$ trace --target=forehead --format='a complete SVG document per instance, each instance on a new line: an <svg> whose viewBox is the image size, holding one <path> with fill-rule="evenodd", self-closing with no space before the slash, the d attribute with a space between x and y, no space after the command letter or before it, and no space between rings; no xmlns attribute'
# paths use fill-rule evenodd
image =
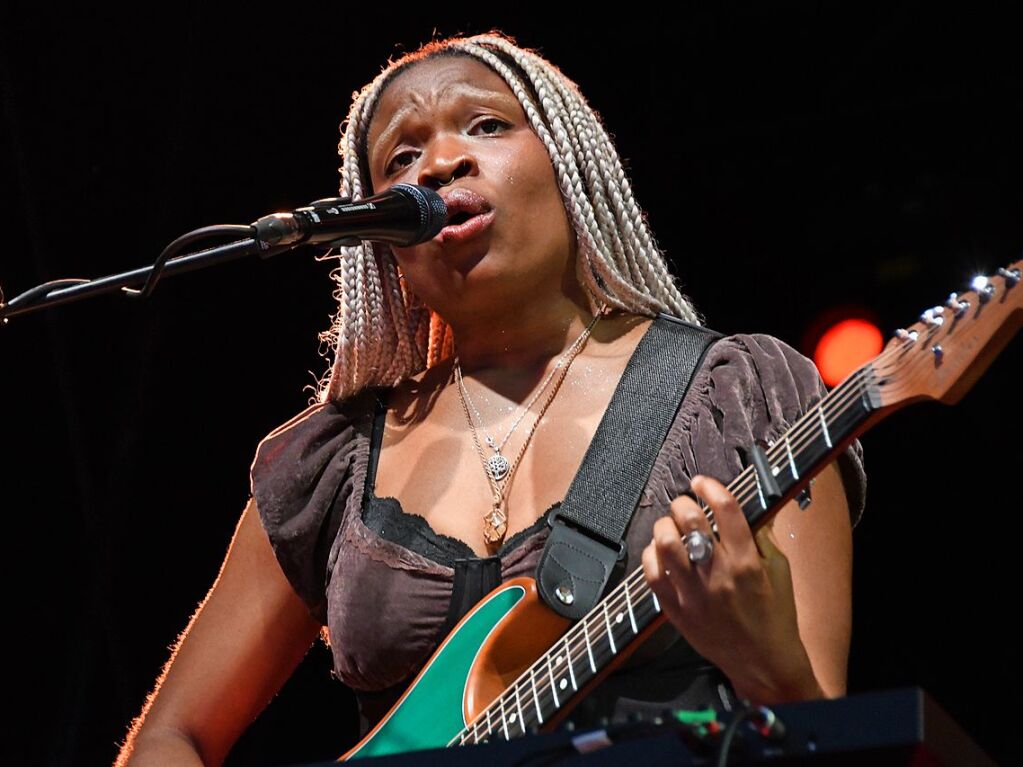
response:
<svg viewBox="0 0 1023 767"><path fill-rule="evenodd" d="M477 97L503 101L509 106L518 105L517 99L500 76L483 63L465 56L437 57L418 62L399 74L387 86L379 98L367 132L367 145L371 154L376 141L392 132L407 116L424 115L448 102L468 97Z"/></svg>

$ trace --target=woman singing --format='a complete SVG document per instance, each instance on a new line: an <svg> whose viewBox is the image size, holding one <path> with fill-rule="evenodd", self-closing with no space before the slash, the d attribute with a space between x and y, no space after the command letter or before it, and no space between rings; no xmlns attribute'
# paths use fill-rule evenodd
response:
<svg viewBox="0 0 1023 767"><path fill-rule="evenodd" d="M502 580L534 575L550 529L546 520L564 498L637 344L661 312L699 326L701 319L675 285L601 121L573 83L548 61L498 33L433 42L391 64L355 97L343 129L341 194L359 200L402 182L430 187L448 203L449 223L434 239L408 248L369 243L339 249L338 311L327 333L335 356L315 403L262 440L251 469L252 491L217 581L187 628L121 752L123 764L219 764L321 634L330 642L337 676L359 696L363 733L384 716L460 617ZM669 622L571 713L578 726L652 706L732 706L737 698L767 703L844 695L851 626L851 527L863 509L865 480L858 441L817 476L808 510L790 502L754 536L726 485L745 467L747 448L776 438L826 393L812 362L770 335L740 334L719 339L708 351L664 440L626 533L626 573L641 567ZM712 508L717 530L687 492ZM709 555L692 547L713 540Z"/></svg>

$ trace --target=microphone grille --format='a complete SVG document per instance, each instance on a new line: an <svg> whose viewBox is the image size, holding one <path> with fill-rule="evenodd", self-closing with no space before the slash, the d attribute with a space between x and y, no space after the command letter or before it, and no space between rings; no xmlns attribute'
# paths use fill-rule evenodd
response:
<svg viewBox="0 0 1023 767"><path fill-rule="evenodd" d="M416 202L420 215L420 227L414 238L407 244L411 245L426 241L437 235L447 222L447 210L446 205L440 195L427 187L402 183L391 188L396 191L401 191Z"/></svg>

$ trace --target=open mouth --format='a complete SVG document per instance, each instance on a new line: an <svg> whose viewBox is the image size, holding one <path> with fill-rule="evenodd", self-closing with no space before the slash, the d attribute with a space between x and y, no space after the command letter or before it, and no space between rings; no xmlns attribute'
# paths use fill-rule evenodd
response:
<svg viewBox="0 0 1023 767"><path fill-rule="evenodd" d="M447 224L435 238L440 242L459 242L475 237L488 229L495 216L495 210L490 210L480 213L475 213L462 210L454 212L449 219Z"/></svg>
<svg viewBox="0 0 1023 767"><path fill-rule="evenodd" d="M463 187L444 190L443 198L449 215L445 225L435 238L439 242L457 242L467 240L476 236L487 230L493 221L495 213L487 199L477 192Z"/></svg>

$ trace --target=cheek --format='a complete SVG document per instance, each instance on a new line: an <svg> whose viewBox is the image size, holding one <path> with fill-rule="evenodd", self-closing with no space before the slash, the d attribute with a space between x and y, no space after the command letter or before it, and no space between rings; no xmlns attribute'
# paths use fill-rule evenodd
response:
<svg viewBox="0 0 1023 767"><path fill-rule="evenodd" d="M521 201L521 209L527 213L523 225L547 232L552 237L560 237L565 229L569 229L569 235L574 238L574 232L568 222L568 216L551 160L540 140L534 136L533 140L508 159L505 170L505 177L515 197Z"/></svg>
<svg viewBox="0 0 1023 767"><path fill-rule="evenodd" d="M524 185L528 185L530 194L543 197L547 202L552 197L560 197L557 181L550 157L537 137L517 156L519 166L518 170Z"/></svg>

